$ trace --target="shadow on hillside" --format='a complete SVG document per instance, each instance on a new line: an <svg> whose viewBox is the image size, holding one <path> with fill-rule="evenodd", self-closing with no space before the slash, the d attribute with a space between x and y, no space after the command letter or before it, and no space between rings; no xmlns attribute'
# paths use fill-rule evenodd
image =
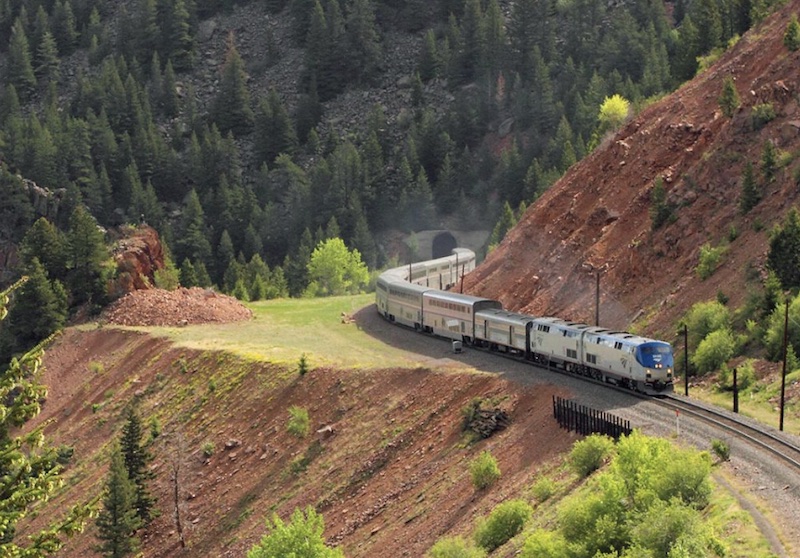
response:
<svg viewBox="0 0 800 558"><path fill-rule="evenodd" d="M590 383L574 377L538 367L520 360L464 346L462 354L453 354L451 341L418 332L406 327L392 324L383 319L378 313L373 303L357 311L352 316L357 326L365 333L387 345L419 356L420 366L438 367L448 365L470 367L480 371L495 374L508 381L525 385L553 384L565 387L571 391L576 401L598 410L608 411L635 405L640 399L634 396L608 389L600 385Z"/></svg>

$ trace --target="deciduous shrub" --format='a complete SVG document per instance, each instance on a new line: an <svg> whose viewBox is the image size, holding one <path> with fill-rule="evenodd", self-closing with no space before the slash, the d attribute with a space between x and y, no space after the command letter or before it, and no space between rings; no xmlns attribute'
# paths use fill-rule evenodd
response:
<svg viewBox="0 0 800 558"><path fill-rule="evenodd" d="M762 104L757 104L752 107L751 116L751 123L754 130L757 130L761 128L776 117L776 113L772 103L760 103Z"/></svg>
<svg viewBox="0 0 800 558"><path fill-rule="evenodd" d="M582 477L586 477L596 470L600 468L613 449L614 443L610 437L602 435L593 434L583 440L579 441L574 444L569 456L569 461L571 466L576 473Z"/></svg>
<svg viewBox="0 0 800 558"><path fill-rule="evenodd" d="M524 501L516 499L501 503L491 512L488 518L481 522L476 529L474 537L477 545L489 552L491 552L505 543L520 532L532 514L532 507Z"/></svg>
<svg viewBox="0 0 800 558"><path fill-rule="evenodd" d="M496 482L502 475L496 460L489 451L482 451L470 464L470 472L473 485L479 490L487 488Z"/></svg>
<svg viewBox="0 0 800 558"><path fill-rule="evenodd" d="M324 519L310 506L304 511L295 508L289 523L285 523L274 513L272 520L267 520L267 525L270 532L248 551L247 558L293 557L300 558L345 558L341 550L327 547L323 536L324 528Z"/></svg>
<svg viewBox="0 0 800 558"><path fill-rule="evenodd" d="M714 454L718 456L720 460L724 461L728 461L730 457L730 445L724 441L715 438L712 442L712 450Z"/></svg>
<svg viewBox="0 0 800 558"><path fill-rule="evenodd" d="M532 491L533 497L540 502L544 502L552 496L556 488L555 482L551 479L546 477L543 477L534 484Z"/></svg>
<svg viewBox="0 0 800 558"><path fill-rule="evenodd" d="M713 247L707 243L700 247L699 261L696 270L696 272L702 281L709 278L719 266L726 251L726 248L722 246Z"/></svg>
<svg viewBox="0 0 800 558"><path fill-rule="evenodd" d="M290 418L287 424L287 432L298 438L303 438L308 435L310 428L310 421L308 411L301 407L297 406L293 406L289 408Z"/></svg>
<svg viewBox="0 0 800 558"><path fill-rule="evenodd" d="M737 388L741 391L748 389L756 383L756 377L754 368L751 360L748 360L736 367L737 377ZM718 380L717 389L724 391L733 391L733 370L724 364L721 368Z"/></svg>
<svg viewBox="0 0 800 558"><path fill-rule="evenodd" d="M485 558L486 552L481 548L475 547L471 542L459 537L446 537L437 541L427 553L427 558Z"/></svg>
<svg viewBox="0 0 800 558"><path fill-rule="evenodd" d="M734 357L736 345L733 333L728 329L723 329L712 332L703 339L698 346L695 352L691 357L692 362L699 374L705 374L718 369L731 358Z"/></svg>

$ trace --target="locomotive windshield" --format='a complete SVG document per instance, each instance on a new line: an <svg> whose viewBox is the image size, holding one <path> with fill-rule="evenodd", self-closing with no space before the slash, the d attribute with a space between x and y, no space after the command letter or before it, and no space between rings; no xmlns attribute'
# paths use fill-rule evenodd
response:
<svg viewBox="0 0 800 558"><path fill-rule="evenodd" d="M673 368L673 361L672 348L668 343L652 341L640 345L636 351L636 359L642 365L649 368Z"/></svg>

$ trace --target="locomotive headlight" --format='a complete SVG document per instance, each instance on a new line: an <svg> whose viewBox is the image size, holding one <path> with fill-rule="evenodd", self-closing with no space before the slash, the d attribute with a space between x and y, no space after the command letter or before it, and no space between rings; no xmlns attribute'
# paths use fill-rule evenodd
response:
<svg viewBox="0 0 800 558"><path fill-rule="evenodd" d="M654 368L658 369L662 368L662 364L660 363L656 363L654 366Z"/></svg>

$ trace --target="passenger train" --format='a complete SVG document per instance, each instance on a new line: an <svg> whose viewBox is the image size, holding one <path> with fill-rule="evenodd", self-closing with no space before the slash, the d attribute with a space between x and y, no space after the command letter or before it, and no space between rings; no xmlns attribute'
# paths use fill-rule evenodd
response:
<svg viewBox="0 0 800 558"><path fill-rule="evenodd" d="M476 264L474 251L456 247L450 256L387 270L379 276L376 286L376 306L379 313L390 322L466 344L512 354L541 366L592 378L596 380L652 395L672 392L674 363L671 344L628 333L569 321L554 317L537 317L504 310L499 301L458 293L453 289Z"/></svg>

